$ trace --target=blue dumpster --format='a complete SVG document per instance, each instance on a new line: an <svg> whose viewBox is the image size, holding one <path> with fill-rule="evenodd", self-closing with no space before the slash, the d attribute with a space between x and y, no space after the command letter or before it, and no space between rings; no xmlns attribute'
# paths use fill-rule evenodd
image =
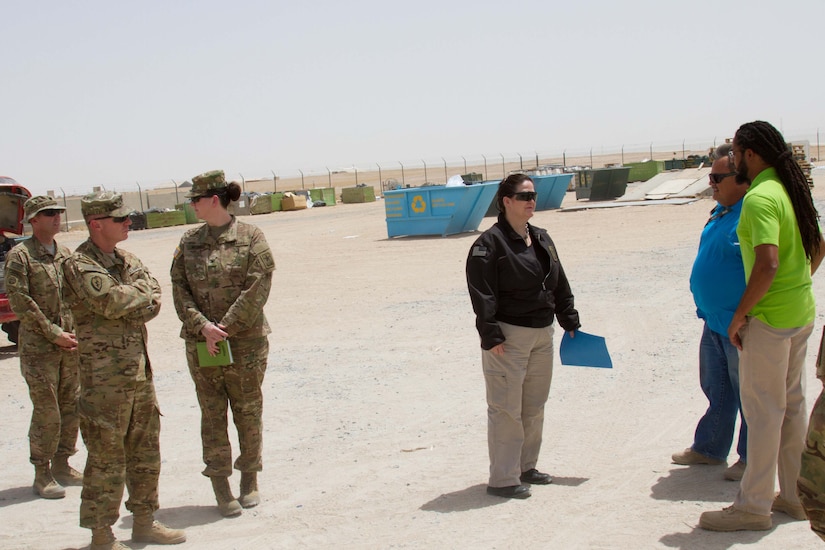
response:
<svg viewBox="0 0 825 550"><path fill-rule="evenodd" d="M561 174L539 175L530 176L534 183L534 186L537 192L536 206L535 210L538 211L560 208L573 175L572 173L565 173Z"/></svg>
<svg viewBox="0 0 825 550"><path fill-rule="evenodd" d="M447 187L443 186L433 186L386 191L384 197L388 237L407 235L439 235L443 236L477 230L498 188L498 182L492 182L466 186Z"/></svg>
<svg viewBox="0 0 825 550"><path fill-rule="evenodd" d="M529 175L534 183L534 187L537 193L536 204L535 211L555 209L560 208L568 187L573 176L573 173L563 173L561 174L537 175ZM493 200L485 216L498 216L498 210Z"/></svg>

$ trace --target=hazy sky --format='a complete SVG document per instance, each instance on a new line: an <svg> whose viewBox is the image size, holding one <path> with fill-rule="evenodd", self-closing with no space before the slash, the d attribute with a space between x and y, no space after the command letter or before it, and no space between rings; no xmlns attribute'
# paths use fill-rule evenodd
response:
<svg viewBox="0 0 825 550"><path fill-rule="evenodd" d="M814 138L820 126L825 133L823 43L824 0L707 2L666 0L415 1L156 1L131 2L3 0L0 6L0 175L10 175L36 193L62 188L67 194L88 192L94 184L124 190L181 182L210 169L223 168L231 178L271 177L270 169L285 177L354 165L366 171L379 163L455 162L488 157L584 152L603 149L644 149L651 143L699 142L731 136L740 123L764 118L783 130L787 139Z"/></svg>

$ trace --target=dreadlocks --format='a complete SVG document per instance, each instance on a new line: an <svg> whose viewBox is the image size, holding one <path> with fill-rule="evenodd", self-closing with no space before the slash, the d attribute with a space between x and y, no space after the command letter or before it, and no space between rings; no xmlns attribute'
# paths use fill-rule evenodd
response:
<svg viewBox="0 0 825 550"><path fill-rule="evenodd" d="M819 216L815 208L807 181L799 165L793 158L792 154L781 133L770 124L763 121L756 121L741 125L735 134L734 141L741 150L751 149L776 170L778 176L788 194L796 216L802 242L807 258L811 259L818 255L822 236L818 222Z"/></svg>

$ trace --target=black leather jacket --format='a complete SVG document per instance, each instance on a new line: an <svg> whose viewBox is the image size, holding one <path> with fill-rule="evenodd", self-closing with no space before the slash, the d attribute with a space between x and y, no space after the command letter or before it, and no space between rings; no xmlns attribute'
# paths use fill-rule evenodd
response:
<svg viewBox="0 0 825 550"><path fill-rule="evenodd" d="M552 240L546 230L528 224L534 251L530 250L523 239L500 213L497 223L479 237L471 247L466 264L466 277L482 348L487 350L505 341L503 334L498 325L498 321L519 326L540 328L551 325L555 316L564 330L569 331L580 328L578 311L574 308L574 298Z"/></svg>

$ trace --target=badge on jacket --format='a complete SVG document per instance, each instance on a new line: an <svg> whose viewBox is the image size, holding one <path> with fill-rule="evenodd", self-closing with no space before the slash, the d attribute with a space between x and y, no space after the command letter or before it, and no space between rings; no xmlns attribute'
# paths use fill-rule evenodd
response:
<svg viewBox="0 0 825 550"><path fill-rule="evenodd" d="M475 257L486 257L488 253L488 249L485 246L481 245L477 245L473 247L472 252L472 256Z"/></svg>

